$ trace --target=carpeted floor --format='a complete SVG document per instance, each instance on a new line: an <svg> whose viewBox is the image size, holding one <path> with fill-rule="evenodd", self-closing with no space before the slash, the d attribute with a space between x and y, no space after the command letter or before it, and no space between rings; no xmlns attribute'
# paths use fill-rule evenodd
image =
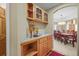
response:
<svg viewBox="0 0 79 59"><path fill-rule="evenodd" d="M55 51L53 51L48 55L51 56L64 56L64 55Z"/></svg>

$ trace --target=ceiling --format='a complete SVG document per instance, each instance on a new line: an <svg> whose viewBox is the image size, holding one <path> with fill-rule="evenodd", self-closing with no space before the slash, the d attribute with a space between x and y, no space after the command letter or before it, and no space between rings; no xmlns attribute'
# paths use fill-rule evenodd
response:
<svg viewBox="0 0 79 59"><path fill-rule="evenodd" d="M37 5L42 8L46 10L48 10L55 7L59 5L61 5L61 3L34 3Z"/></svg>
<svg viewBox="0 0 79 59"><path fill-rule="evenodd" d="M54 15L54 22L60 22L58 21L62 22L60 21L65 21L73 19L77 19L78 17L77 13L78 15L78 11L77 7L71 6L73 7L67 7L57 11Z"/></svg>

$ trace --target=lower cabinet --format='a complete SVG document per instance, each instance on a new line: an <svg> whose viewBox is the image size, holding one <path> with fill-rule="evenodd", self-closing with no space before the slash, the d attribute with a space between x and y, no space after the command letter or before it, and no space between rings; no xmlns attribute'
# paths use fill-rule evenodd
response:
<svg viewBox="0 0 79 59"><path fill-rule="evenodd" d="M21 55L24 56L46 56L52 49L52 42L53 42L51 37L53 37L49 35L47 36L41 37L38 39L25 42L21 44Z"/></svg>
<svg viewBox="0 0 79 59"><path fill-rule="evenodd" d="M47 37L40 38L38 44L39 42L38 51L38 56L44 56L48 54L52 49L52 36L45 36Z"/></svg>

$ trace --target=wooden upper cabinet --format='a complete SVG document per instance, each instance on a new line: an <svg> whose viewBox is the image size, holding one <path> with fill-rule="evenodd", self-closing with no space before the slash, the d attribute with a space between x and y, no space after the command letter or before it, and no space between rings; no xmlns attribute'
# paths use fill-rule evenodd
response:
<svg viewBox="0 0 79 59"><path fill-rule="evenodd" d="M27 16L28 20L29 20L42 23L47 24L48 22L48 15L46 11L38 6L32 3L27 3Z"/></svg>
<svg viewBox="0 0 79 59"><path fill-rule="evenodd" d="M48 15L46 11L39 7L35 5L35 19L43 22L44 23L48 23Z"/></svg>
<svg viewBox="0 0 79 59"><path fill-rule="evenodd" d="M31 3L27 3L27 17L29 18L33 18L33 15L34 11L33 13L34 8L33 10L33 4Z"/></svg>

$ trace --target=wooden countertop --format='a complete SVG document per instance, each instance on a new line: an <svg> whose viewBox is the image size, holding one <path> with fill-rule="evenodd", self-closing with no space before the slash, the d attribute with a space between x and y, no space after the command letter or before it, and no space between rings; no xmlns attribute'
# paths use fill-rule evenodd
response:
<svg viewBox="0 0 79 59"><path fill-rule="evenodd" d="M51 34L45 34L47 35L42 35L38 37L30 38L28 40L24 40L21 44L21 45L26 44L37 41L37 40L46 36L49 36Z"/></svg>

